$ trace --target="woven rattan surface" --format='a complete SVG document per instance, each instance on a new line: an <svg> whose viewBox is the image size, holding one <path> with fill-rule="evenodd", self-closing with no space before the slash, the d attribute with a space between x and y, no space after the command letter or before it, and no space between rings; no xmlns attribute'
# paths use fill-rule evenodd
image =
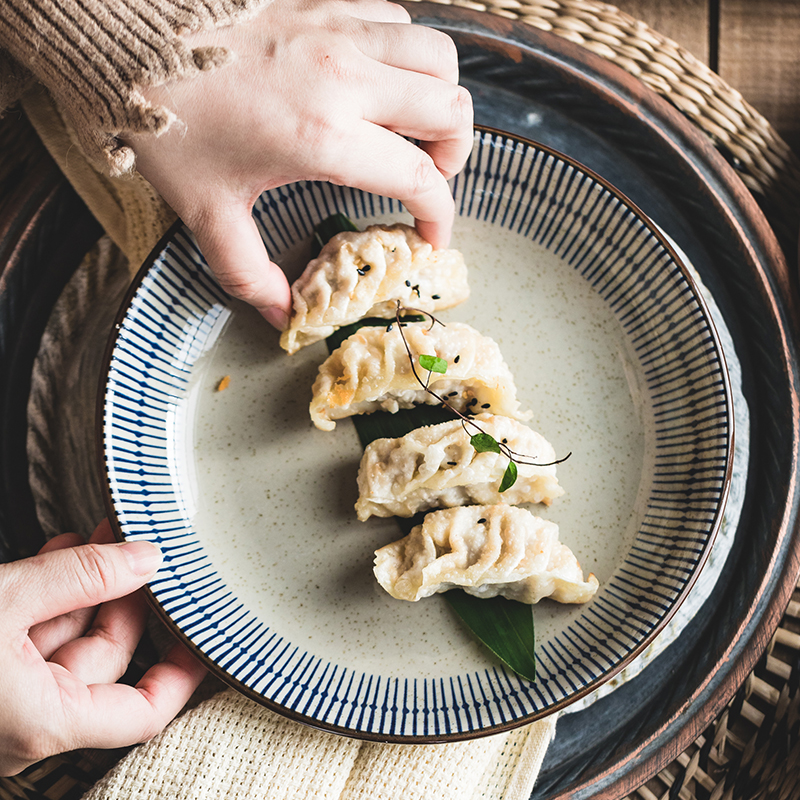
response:
<svg viewBox="0 0 800 800"><path fill-rule="evenodd" d="M442 4L464 7L517 20L572 41L613 62L672 103L708 135L737 168L744 183L767 203L771 223L779 235L796 237L800 215L800 161L765 118L707 66L678 44L612 5L588 0L496 0L489 2L456 0Z"/></svg>
<svg viewBox="0 0 800 800"><path fill-rule="evenodd" d="M762 205L792 264L800 217L800 161L763 117L711 70L682 47L610 5L589 0L497 0L485 3L457 0L454 5L518 20L579 44L613 62L672 103L707 135L735 167L743 180ZM800 797L800 590L796 592L766 653L719 718L665 769L630 797L636 800L660 798L759 798L782 800ZM119 757L119 753L85 753L54 757L11 779L0 779L0 799L13 798L59 800L78 797ZM6 177L17 154L3 140L0 155L0 177ZM2 159L2 153L15 155L14 159Z"/></svg>

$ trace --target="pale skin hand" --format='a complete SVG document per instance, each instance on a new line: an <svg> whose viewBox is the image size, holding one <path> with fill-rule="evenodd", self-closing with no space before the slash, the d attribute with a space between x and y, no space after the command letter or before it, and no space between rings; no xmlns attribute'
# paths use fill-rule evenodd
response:
<svg viewBox="0 0 800 800"><path fill-rule="evenodd" d="M450 38L440 32L410 23L406 10L385 0L275 0L252 20L230 27L192 34L187 39L192 46L222 45L237 54L233 63L190 79L147 90L147 100L170 107L181 121L162 136L140 135L128 139L137 155L137 166L196 235L214 273L227 292L254 305L275 327L284 328L291 308L290 289L282 270L270 260L250 214L254 203L262 191L299 180L320 180L350 186L401 200L415 217L417 230L437 248L448 245L454 214L454 204L446 181L461 169L473 145L472 108L470 94L458 84L457 54ZM420 140L419 148L402 137Z"/></svg>
<svg viewBox="0 0 800 800"><path fill-rule="evenodd" d="M111 529L106 521L99 526L88 546L75 534L65 534L52 540L34 557L0 566L0 776L13 775L46 756L82 747L114 748L146 741L162 729L186 703L206 672L182 645L175 645L164 661L150 668L135 687L115 683L125 672L144 627L146 613L145 600L137 590L156 572L161 557L157 548L149 543L112 544Z"/></svg>

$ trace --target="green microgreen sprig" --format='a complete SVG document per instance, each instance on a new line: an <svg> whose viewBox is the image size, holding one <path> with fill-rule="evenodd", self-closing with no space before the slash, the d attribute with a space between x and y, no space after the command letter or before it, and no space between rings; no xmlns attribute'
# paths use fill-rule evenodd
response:
<svg viewBox="0 0 800 800"><path fill-rule="evenodd" d="M419 356L419 363L422 368L428 370L428 372L435 372L441 374L445 374L447 370L447 361L439 357L424 354Z"/></svg>
<svg viewBox="0 0 800 800"><path fill-rule="evenodd" d="M516 452L510 448L505 441L499 442L470 417L464 414L452 405L449 401L432 390L430 384L431 373L446 374L448 365L446 360L434 355L424 354L418 356L418 362L421 368L427 371L427 378L423 381L416 369L415 360L403 330L404 326L401 322L401 312L406 313L411 312L427 316L431 321L431 328L436 324L445 325L429 312L413 308L403 308L398 300L395 318L404 346L408 355L413 375L422 388L458 417L465 431L470 437L470 443L477 452L494 452L507 456L509 462L500 483L499 492L503 493L514 485L518 477L518 464L537 466L549 466L563 463L571 456L571 452L564 457L553 462L541 463L530 457ZM467 426L478 432L472 434Z"/></svg>

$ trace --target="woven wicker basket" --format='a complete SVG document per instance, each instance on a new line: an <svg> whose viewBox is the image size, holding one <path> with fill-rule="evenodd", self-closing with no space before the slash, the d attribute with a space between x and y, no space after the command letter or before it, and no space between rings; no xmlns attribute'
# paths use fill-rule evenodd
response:
<svg viewBox="0 0 800 800"><path fill-rule="evenodd" d="M769 124L739 94L682 47L610 5L590 0L496 0L484 3L456 0L455 5L513 19L568 39L617 64L667 100L709 136L739 172L741 178L761 204L784 247L791 266L796 267L795 243L800 222L800 161ZM800 797L800 590L796 592L763 658L721 715L681 755L630 797L636 800L676 798L721 800L731 798L765 798L769 800L789 800ZM92 752L52 757L14 778L0 780L0 798L66 800L78 797L121 756L119 752ZM28 136L10 135L6 124L0 132L0 181L7 180L21 161L37 159Z"/></svg>

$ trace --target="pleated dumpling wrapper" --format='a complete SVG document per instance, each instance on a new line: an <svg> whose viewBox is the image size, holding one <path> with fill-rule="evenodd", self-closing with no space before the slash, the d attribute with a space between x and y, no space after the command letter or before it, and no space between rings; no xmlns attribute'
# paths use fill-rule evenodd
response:
<svg viewBox="0 0 800 800"><path fill-rule="evenodd" d="M467 269L461 252L450 249L435 249L408 225L398 223L390 226L382 225L371 226L362 231L339 232L327 242L317 258L313 259L292 286L293 311L288 327L281 335L280 346L291 354L308 345L327 337L340 327L367 317L391 318L395 316L398 303L430 313L457 305L468 298Z"/></svg>
<svg viewBox="0 0 800 800"><path fill-rule="evenodd" d="M495 342L467 324L450 322L446 325L423 323L403 323L402 333L396 322L386 326L365 326L349 337L321 364L312 389L310 416L315 426L322 430L333 430L336 420L379 410L392 412L418 404L438 404L439 400L419 383L428 379L428 372L419 365L419 355L431 355L447 361L446 373L430 372L429 388L460 411L477 413L483 410L520 419L529 419L530 413L520 413L513 377ZM412 355L410 359L406 343Z"/></svg>
<svg viewBox="0 0 800 800"><path fill-rule="evenodd" d="M359 520L363 521L374 515L380 517L396 516L407 517L434 508L479 504L550 503L564 493L556 474L556 454L551 444L542 436L523 423L507 417L483 413L474 417L475 426L458 419L416 429L401 437L376 439L367 446L361 460L358 476L359 496L355 506ZM469 439L479 431L490 435L520 456L517 479L511 487L500 493L499 488L509 461L508 456L495 452L476 452Z"/></svg>
<svg viewBox="0 0 800 800"><path fill-rule="evenodd" d="M558 526L519 507L500 504L491 506L461 506L432 512L404 538L378 550L375 555L374 573L380 585L394 598L413 601L455 588L461 588L467 593L483 598L501 596L532 605L547 597L562 603L584 603L591 599L600 584L593 574L584 579L582 570L573 552L558 540Z"/></svg>

